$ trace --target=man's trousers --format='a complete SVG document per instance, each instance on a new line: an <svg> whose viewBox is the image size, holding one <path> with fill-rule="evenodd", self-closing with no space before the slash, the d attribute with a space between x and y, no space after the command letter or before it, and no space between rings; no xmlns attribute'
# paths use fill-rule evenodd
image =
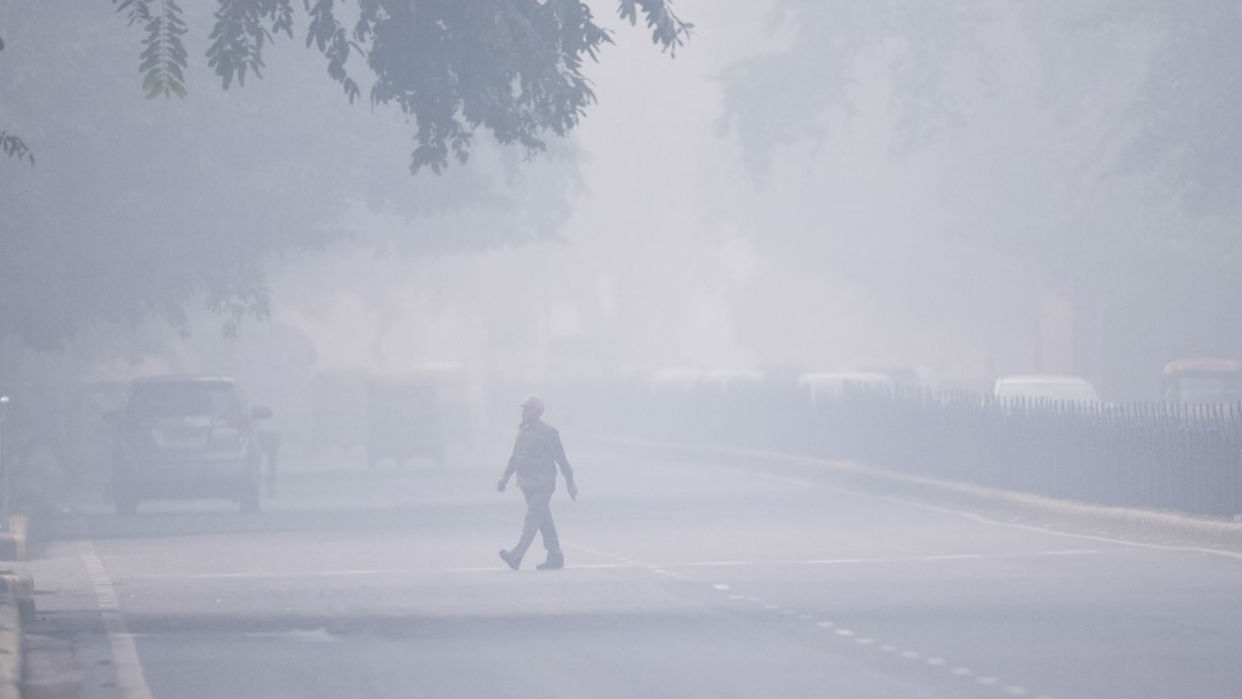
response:
<svg viewBox="0 0 1242 699"><path fill-rule="evenodd" d="M520 539L512 552L518 559L522 558L532 543L537 532L541 533L544 547L550 555L561 553L559 541L550 510L550 501L553 494L552 490L522 488L527 504L527 510Z"/></svg>

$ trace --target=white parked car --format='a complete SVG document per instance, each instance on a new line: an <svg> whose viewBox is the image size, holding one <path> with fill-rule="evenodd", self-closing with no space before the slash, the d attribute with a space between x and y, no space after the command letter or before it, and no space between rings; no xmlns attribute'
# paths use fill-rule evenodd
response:
<svg viewBox="0 0 1242 699"><path fill-rule="evenodd" d="M1002 377L996 380L994 387L994 397L1002 400L1023 399L1041 401L1099 402L1099 397L1093 385L1086 379L1078 376L1048 375L1016 375Z"/></svg>

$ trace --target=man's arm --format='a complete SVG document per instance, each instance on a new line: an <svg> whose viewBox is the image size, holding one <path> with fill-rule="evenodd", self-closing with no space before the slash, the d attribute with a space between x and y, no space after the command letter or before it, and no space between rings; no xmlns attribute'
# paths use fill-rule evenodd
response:
<svg viewBox="0 0 1242 699"><path fill-rule="evenodd" d="M515 441L514 449L508 462L506 469L497 484L497 488L498 492L504 492L508 481L515 471L516 469L516 464L517 444Z"/></svg>
<svg viewBox="0 0 1242 699"><path fill-rule="evenodd" d="M567 491L574 500L578 492L574 479L573 471L567 459L558 433L556 432L554 440L554 458L566 482Z"/></svg>

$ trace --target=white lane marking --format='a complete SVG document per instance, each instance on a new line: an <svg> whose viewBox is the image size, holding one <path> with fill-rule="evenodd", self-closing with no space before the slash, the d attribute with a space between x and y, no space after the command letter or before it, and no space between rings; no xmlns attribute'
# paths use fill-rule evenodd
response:
<svg viewBox="0 0 1242 699"><path fill-rule="evenodd" d="M781 566L790 565L828 565L931 562L982 559L1081 555L1100 554L1099 549L1075 549L1069 550L1027 552L941 554L914 556L890 557L854 557L790 560L763 560L695 561L678 564L693 567Z"/></svg>
<svg viewBox="0 0 1242 699"><path fill-rule="evenodd" d="M875 563L926 562L975 559L985 558L984 554L948 554L944 555L935 555L904 557L849 558L835 559L814 559L797 562L804 565Z"/></svg>
<svg viewBox="0 0 1242 699"><path fill-rule="evenodd" d="M487 567L473 567L453 568L425 571L429 574L446 574L492 572L512 572L507 566L489 566ZM615 563L605 563L603 564L575 564L566 566L565 570L584 569L621 569L633 567L627 564ZM422 571L409 571L416 574ZM376 574L384 571L372 571ZM362 574L362 572L357 572L353 574Z"/></svg>
<svg viewBox="0 0 1242 699"><path fill-rule="evenodd" d="M337 637L332 634L323 626L312 630L297 630L278 632L256 632L246 633L245 636L256 638L275 638L296 641L306 643L325 643L337 641Z"/></svg>
<svg viewBox="0 0 1242 699"><path fill-rule="evenodd" d="M289 572L237 572L155 576L161 578L190 579L218 579L241 578L284 578L352 576L365 576L379 574L380 570L327 570L323 571Z"/></svg>
<svg viewBox="0 0 1242 699"><path fill-rule="evenodd" d="M133 637L128 631L114 587L90 540L79 542L79 553L96 594L99 608L108 636L118 687L127 699L151 699L152 695L144 674Z"/></svg>
<svg viewBox="0 0 1242 699"><path fill-rule="evenodd" d="M1095 549L1069 549L1063 550L991 554L947 554L912 557L826 559L795 561L766 561L753 563L744 561L715 561L693 562L684 564L690 566L723 566L787 564L792 563L811 564L946 561L992 558L1010 558L1024 556L1090 555L1100 553ZM832 630L835 635L845 638L852 638L857 645L870 646L877 642L873 639L856 636L853 630L845 628L835 628L834 622L827 620L816 621L818 627ZM794 615L794 610L784 609L777 603L766 603L758 597L735 594L729 594L729 599L750 601L762 605L764 609L776 611L784 615ZM630 565L637 565L653 573L683 579L687 577L655 565L641 564L633 560ZM1008 685L1003 688L1006 693L1016 697L1026 695L1029 690L1019 685ZM988 686L1000 684L1000 680L990 676L979 676L974 678L978 684ZM926 665L937 667L949 665L945 659L938 657L926 657ZM965 677L974 674L967 668L959 666L948 670L952 675ZM900 657L910 660L916 660L922 657L920 653L908 650L899 652ZM723 592L732 590L730 585L722 583L711 583L713 589ZM878 645L880 652L896 652L898 648L888 644ZM812 616L808 614L799 614L798 619L811 620ZM502 571L506 568L494 567L476 570ZM606 564L585 567L630 567ZM603 554L618 560L629 560L613 554Z"/></svg>
<svg viewBox="0 0 1242 699"><path fill-rule="evenodd" d="M816 559L796 561L735 561L693 562L684 564L690 566L718 566L785 565L791 564L814 565L877 563L928 562L984 558L998 558L1028 556L1052 556L1096 554L1098 549L1053 551L1021 554L954 554L906 557ZM259 572L251 571L166 575L150 575L134 576L144 579L183 579L187 580L323 577L369 576L387 573L419 573L424 571L389 571L377 569L358 569L354 570L329 570L294 572L282 571ZM425 571L429 574L473 573L482 572L502 572L510 569L500 565L494 566L451 568ZM618 563L574 564L566 567L574 569L617 569L634 567L635 561ZM690 579L686 576L654 566L641 566L654 573L682 579Z"/></svg>

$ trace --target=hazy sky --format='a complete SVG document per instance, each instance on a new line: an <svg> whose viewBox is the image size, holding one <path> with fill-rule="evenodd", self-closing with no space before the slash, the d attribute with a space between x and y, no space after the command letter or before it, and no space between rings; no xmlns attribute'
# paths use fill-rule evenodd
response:
<svg viewBox="0 0 1242 699"><path fill-rule="evenodd" d="M188 158L222 157L244 170L288 172L291 189L269 210L264 192L234 201L229 168L182 169L163 194L214 193L188 199L193 225L302 225L324 208L317 200L296 204L296 189L308 182L367 192L343 211L310 222L351 233L354 241L270 260L274 322L306 334L316 366L394 371L431 361L458 361L486 374L528 377L648 372L661 367L834 369L878 365L926 367L942 376L986 382L997 373L1054 370L1091 374L1133 360L1133 371L1117 379L1148 387L1162 363L1180 354L1236 354L1242 304L1208 284L1194 297L1186 283L1211 274L1168 254L1178 240L1223 240L1220 260L1236 259L1242 207L1236 195L1210 211L1194 206L1177 165L1127 169L1123 155L1147 113L1141 99L1147 78L1196 66L1194 56L1168 58L1171 32L1165 3L951 3L971 31L958 35L938 10L921 7L942 23L888 26L865 4L788 2L783 23L765 2L681 0L675 8L698 29L674 60L659 52L643 29L624 26L610 1L596 4L597 14L616 36L589 73L600 100L569 139L526 162L521 150L500 150L483 137L468 167L408 176L409 125L387 111L348 106L297 42L282 41L270 52L265 80L221 95L201 57L202 35L191 40L193 92L187 102L142 102L146 123L110 139L48 140L31 186L61 193L88 185L73 157L126 164L126 175L187 161L159 154L201 140ZM753 88L756 123L726 122L725 89L740 65L822 45L825 58L805 61ZM97 98L66 89L74 73L48 70L47 81L20 83L38 107L69 116ZM179 369L212 370L214 321L195 314L195 338L177 348ZM1145 312L1173 282L1202 316L1183 324L1184 306ZM1236 90L1234 64L1186 88ZM123 90L140 88L119 58L117 68L91 67ZM142 212L120 201L114 227L142 225ZM288 128L287 115L305 112L323 121L323 128ZM755 148L754 124L776 136L767 150ZM1168 105L1173 114L1195 101L1194 93ZM479 204L474 185L490 183L490 197ZM1141 333L1166 339L1164 344L1134 340Z"/></svg>

